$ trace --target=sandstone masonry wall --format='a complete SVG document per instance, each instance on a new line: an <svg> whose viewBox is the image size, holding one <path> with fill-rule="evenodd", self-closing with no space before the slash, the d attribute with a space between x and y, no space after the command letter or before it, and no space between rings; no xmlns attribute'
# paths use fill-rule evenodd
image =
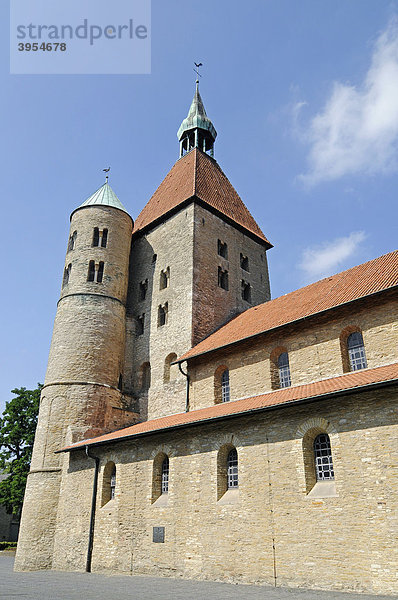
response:
<svg viewBox="0 0 398 600"><path fill-rule="evenodd" d="M177 577L328 589L352 590L385 594L397 594L397 555L393 553L397 531L397 482L394 473L398 450L395 438L397 387L353 394L294 407L287 407L254 415L139 439L92 449L102 460L98 494L92 570L140 575L161 575ZM63 513L58 530L54 564L63 569L82 569L84 560L81 555L88 532L90 489L93 473L92 462L79 452L69 458L63 484ZM303 445L307 435L325 430L330 436L335 474L335 494L329 497L308 494ZM237 447L239 466L239 489L236 494L227 493L218 500L217 454L226 444ZM165 503L152 502L153 462L159 452L168 454L170 462L169 492ZM116 498L101 506L103 468L109 460L117 464ZM165 543L152 542L152 528L165 527Z"/></svg>

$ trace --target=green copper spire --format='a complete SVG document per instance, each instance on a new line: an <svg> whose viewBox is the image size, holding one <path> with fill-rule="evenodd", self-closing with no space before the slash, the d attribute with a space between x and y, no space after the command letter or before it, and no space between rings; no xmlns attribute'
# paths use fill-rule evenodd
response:
<svg viewBox="0 0 398 600"><path fill-rule="evenodd" d="M101 187L78 207L80 208L88 206L97 205L107 206L119 209L127 213L127 211L116 195L107 181Z"/></svg>
<svg viewBox="0 0 398 600"><path fill-rule="evenodd" d="M207 116L202 99L199 92L199 82L197 79L195 94L187 116L183 121L177 133L177 136L180 142L180 156L194 148L197 147L213 156L214 152L214 142L217 136L217 133L211 121Z"/></svg>

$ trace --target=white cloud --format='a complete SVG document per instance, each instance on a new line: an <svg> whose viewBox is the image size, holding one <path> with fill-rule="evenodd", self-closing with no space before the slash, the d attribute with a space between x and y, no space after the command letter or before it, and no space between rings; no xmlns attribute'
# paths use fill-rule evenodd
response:
<svg viewBox="0 0 398 600"><path fill-rule="evenodd" d="M326 277L335 273L341 269L344 262L353 255L354 255L361 243L367 237L363 231L353 232L346 237L339 238L315 248L308 248L303 251L302 258L299 267L305 272L307 281L312 281Z"/></svg>
<svg viewBox="0 0 398 600"><path fill-rule="evenodd" d="M335 82L330 96L323 109L311 119L303 140L310 146L308 157L308 171L299 177L305 184L312 186L323 181L334 180L349 174L364 174L369 175L394 171L398 169L396 155L398 144L398 22L396 18L391 20L386 30L380 35L375 44L370 66L362 84L358 87ZM294 120L302 106L298 105L293 116Z"/></svg>

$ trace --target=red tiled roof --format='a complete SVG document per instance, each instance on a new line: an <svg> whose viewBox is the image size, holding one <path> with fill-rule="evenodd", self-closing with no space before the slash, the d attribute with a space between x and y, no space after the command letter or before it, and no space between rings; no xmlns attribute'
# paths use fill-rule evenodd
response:
<svg viewBox="0 0 398 600"><path fill-rule="evenodd" d="M114 441L123 441L124 439L151 433L166 431L171 428L180 427L234 415L244 414L276 406L283 405L340 392L351 390L373 384L394 382L398 380L398 363L385 366L349 373L336 377L308 384L278 390L252 397L220 404L186 413L180 413L144 422L107 434L78 442L60 450L58 452L67 451L93 445L97 445Z"/></svg>
<svg viewBox="0 0 398 600"><path fill-rule="evenodd" d="M138 232L176 208L185 201L195 196L206 204L224 215L271 246L247 208L215 160L198 149L194 149L176 162L170 171L136 219L134 227L134 233Z"/></svg>
<svg viewBox="0 0 398 600"><path fill-rule="evenodd" d="M177 360L181 361L197 356L293 322L358 299L393 287L398 285L398 250L332 276L280 297L251 308L237 316L198 344Z"/></svg>

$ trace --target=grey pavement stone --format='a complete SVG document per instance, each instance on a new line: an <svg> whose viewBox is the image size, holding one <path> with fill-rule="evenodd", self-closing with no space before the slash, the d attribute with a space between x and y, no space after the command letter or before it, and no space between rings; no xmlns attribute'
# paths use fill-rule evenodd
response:
<svg viewBox="0 0 398 600"><path fill-rule="evenodd" d="M392 596L379 596L340 592L328 592L313 590L266 587L174 579L136 576L110 576L95 574L46 571L23 573L13 573L14 556L0 552L0 600L119 600L185 600L189 599L200 600L260 600L387 600L391 600Z"/></svg>

